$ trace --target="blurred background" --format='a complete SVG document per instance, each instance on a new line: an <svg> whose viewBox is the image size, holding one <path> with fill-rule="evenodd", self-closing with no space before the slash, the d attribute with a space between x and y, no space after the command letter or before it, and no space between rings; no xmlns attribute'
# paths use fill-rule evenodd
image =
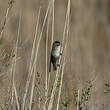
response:
<svg viewBox="0 0 110 110"><path fill-rule="evenodd" d="M110 96L109 92L108 95L104 94L105 87L105 83L110 81L110 76L110 19L110 0L71 0L70 24L69 36L67 49L66 64L64 72L63 88L62 89L61 101L66 100L70 101L68 106L69 110L73 110L75 107L73 103L74 95L73 89L76 88L80 90L84 87L85 81L89 80L93 80L93 87L89 104L90 108L89 110L110 110ZM35 27L37 19L39 7L41 6L40 29L42 24L48 4L48 0L19 0L14 3L9 15L6 26L4 31L3 36L0 42L0 55L4 49L8 54L14 46L16 41L20 14L21 12L21 24L19 40L18 49L18 56L21 59L17 61L16 75L15 76L16 86L19 98L19 102L21 102L24 93L27 76L29 65L30 58L35 31ZM35 82L39 84L39 91L37 90L38 88L36 87L34 95L35 95L34 99L35 103L33 105L33 110L38 109L42 110L42 107L39 109L37 104L39 97L43 99L44 95L45 75L45 49L46 31L45 27L39 50L37 66L38 77ZM10 66L6 66L7 62L12 62L9 60L4 61L0 61L0 65L0 110L4 110L7 106L10 100L11 80ZM55 0L55 23L54 40L62 41L64 25L65 21L67 6L68 0ZM8 0L0 0L0 28L3 24L3 22L8 5ZM51 34L49 34L48 49L48 58L50 54ZM52 73L51 78L52 83L56 74ZM60 102L61 106L60 110L64 110ZM45 102L42 100L41 105ZM54 106L52 110L56 110ZM48 63L49 65L49 60ZM27 104L28 106L28 101Z"/></svg>

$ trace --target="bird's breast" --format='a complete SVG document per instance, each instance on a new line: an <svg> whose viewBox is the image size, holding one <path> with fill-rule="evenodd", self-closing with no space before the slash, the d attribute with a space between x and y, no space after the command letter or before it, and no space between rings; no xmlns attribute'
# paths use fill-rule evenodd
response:
<svg viewBox="0 0 110 110"><path fill-rule="evenodd" d="M59 58L60 54L60 52L53 51L52 54L53 57L58 58Z"/></svg>
<svg viewBox="0 0 110 110"><path fill-rule="evenodd" d="M56 46L58 47L54 47L52 50L52 56L56 58L56 59L60 57L60 52L61 46Z"/></svg>

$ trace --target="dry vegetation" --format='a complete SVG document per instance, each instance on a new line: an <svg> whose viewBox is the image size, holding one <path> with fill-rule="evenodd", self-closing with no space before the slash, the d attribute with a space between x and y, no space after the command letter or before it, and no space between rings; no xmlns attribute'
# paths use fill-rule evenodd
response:
<svg viewBox="0 0 110 110"><path fill-rule="evenodd" d="M51 0L47 1L43 0L21 0L17 1L9 0L0 0L0 110L109 110L110 108L109 104L110 100L110 68L109 70L110 62L110 54L109 50L110 46L109 28L110 18L109 14L110 0L87 0L81 1L77 0ZM59 60L60 67L56 71L48 72L49 68L50 53L52 45L54 40L58 40L62 43L61 56Z"/></svg>

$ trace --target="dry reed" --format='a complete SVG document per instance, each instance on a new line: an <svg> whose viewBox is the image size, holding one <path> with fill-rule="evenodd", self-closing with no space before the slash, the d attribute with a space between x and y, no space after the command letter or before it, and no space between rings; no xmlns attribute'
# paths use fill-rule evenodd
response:
<svg viewBox="0 0 110 110"><path fill-rule="evenodd" d="M46 79L45 79L45 104L44 104L44 110L46 110L46 104L47 104L47 96L48 96L48 79L51 79L49 78L50 74L48 75L48 66L47 66L48 65L48 61L47 58L48 58L48 38L49 38L49 24L50 24L50 13L49 13L49 15L48 15L48 21L47 21L47 31L46 31L46 63L45 66L46 66L45 74L46 73ZM51 10L51 9L50 9ZM50 12L50 11L49 12Z"/></svg>
<svg viewBox="0 0 110 110"><path fill-rule="evenodd" d="M70 17L69 19L70 15L70 0L68 2L67 12L67 16L66 14L67 18L65 22L65 27L67 24L67 30L66 34L67 32L66 36L67 34L66 39L66 43L65 44L63 58L61 59L63 59L62 63L64 63L62 65L61 78L60 86L59 91L58 97L57 110L58 110L60 101L61 91L63 80L64 71L65 63L66 58L65 60L66 55L66 51L68 38L69 25L69 21ZM64 32L65 34L65 30L64 28Z"/></svg>
<svg viewBox="0 0 110 110"><path fill-rule="evenodd" d="M36 63L34 66L34 71L32 80L32 84L31 95L30 99L29 110L31 110L32 103L33 93L34 89L35 85L34 87L35 83L35 79L36 67ZM36 39L37 34L38 32L37 33L38 30L39 22L41 10L41 7L40 7L38 15L36 27L35 38ZM34 40L34 41L35 41L35 40Z"/></svg>

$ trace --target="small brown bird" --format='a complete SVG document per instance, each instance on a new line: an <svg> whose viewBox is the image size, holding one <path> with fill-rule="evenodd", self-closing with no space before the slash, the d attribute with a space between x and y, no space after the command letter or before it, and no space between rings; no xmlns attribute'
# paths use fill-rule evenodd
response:
<svg viewBox="0 0 110 110"><path fill-rule="evenodd" d="M50 60L50 64L49 73L51 70L51 62L53 65L53 69L54 71L57 70L57 65L58 67L57 61L59 58L61 54L60 52L61 48L61 43L58 41L54 41L53 45L52 46L51 56Z"/></svg>

